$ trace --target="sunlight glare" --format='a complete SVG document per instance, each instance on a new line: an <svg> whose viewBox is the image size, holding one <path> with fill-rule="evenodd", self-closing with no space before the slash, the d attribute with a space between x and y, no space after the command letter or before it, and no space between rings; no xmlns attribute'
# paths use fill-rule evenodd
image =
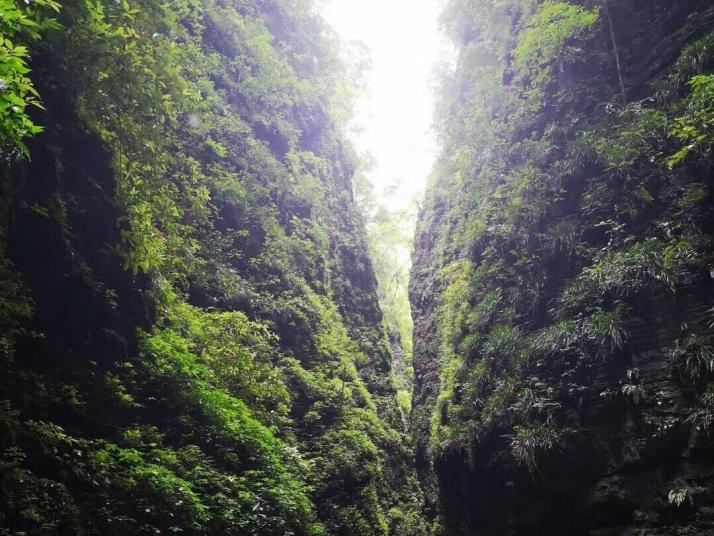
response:
<svg viewBox="0 0 714 536"><path fill-rule="evenodd" d="M381 202L391 209L402 209L420 196L435 158L436 144L431 129L434 98L433 83L434 68L444 47L438 28L440 0L324 0L323 16L344 42L360 41L368 48L371 58L371 68L366 74L366 95L357 104L353 140L359 152L370 154L374 159L374 166L367 174Z"/></svg>

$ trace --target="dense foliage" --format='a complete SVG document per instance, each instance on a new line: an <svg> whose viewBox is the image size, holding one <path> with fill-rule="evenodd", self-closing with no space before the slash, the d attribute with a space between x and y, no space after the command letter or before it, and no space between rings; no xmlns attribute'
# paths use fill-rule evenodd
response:
<svg viewBox="0 0 714 536"><path fill-rule="evenodd" d="M46 16L45 11L59 11L59 4L53 0L38 0L31 5L27 1L25 6L19 5L13 0L3 0L0 4L0 66L0 147L3 165L8 165L11 158L19 152L26 155L28 151L24 141L27 137L41 132L42 128L32 122L27 112L28 106L41 106L38 93L28 75L30 70L27 64L28 49L25 41L38 40L44 31L59 29L54 18Z"/></svg>
<svg viewBox="0 0 714 536"><path fill-rule="evenodd" d="M458 50L457 68L443 78L437 120L443 149L420 217L412 298L423 327L414 347L417 381L415 425L438 468L448 530L454 534L526 534L539 529L504 529L487 505L519 499L496 498L492 487L512 478L507 468L515 466L538 481L542 464L578 450L604 402L613 420L629 418L642 450L650 452L669 441L671 428L688 438L710 424L713 380L711 336L714 262L712 196L712 38L703 22L686 26L672 44L673 25L655 54L646 48L667 6L639 6L638 18L629 14L633 2L497 0L451 0L442 21ZM639 371L640 354L652 345L670 356L671 374L685 398L675 399L674 391L649 391L658 370ZM473 474L473 499L468 498L467 485L454 482L462 460ZM569 534L582 533L562 519L551 526ZM484 468L501 463L501 472L489 480ZM557 471L549 464L550 488L555 493ZM673 417L674 408L689 407L689 417ZM469 511L468 500L484 510ZM642 82L642 72L657 74ZM626 27L627 21L637 21L637 28ZM439 377L431 376L436 360ZM559 508L552 500L553 518Z"/></svg>
<svg viewBox="0 0 714 536"><path fill-rule="evenodd" d="M418 535L426 532L408 442L391 377L391 357L377 302L376 285L350 183L354 162L341 130L349 105L349 70L337 59L339 47L309 1L109 0L23 1L3 0L0 4L1 131L3 146L0 322L3 327L0 386L0 525L2 534L93 534ZM59 24L46 17L60 8Z"/></svg>
<svg viewBox="0 0 714 536"><path fill-rule="evenodd" d="M408 294L410 263L415 222L415 200L400 207L387 206L395 201L394 194L398 190L398 185L391 186L382 193L383 200L379 201L373 185L359 172L355 177L355 198L366 221L367 245L377 281L377 292L386 336L392 349L392 376L394 385L397 390L397 398L404 420L408 420L411 409L411 400L413 381L412 349L413 325Z"/></svg>

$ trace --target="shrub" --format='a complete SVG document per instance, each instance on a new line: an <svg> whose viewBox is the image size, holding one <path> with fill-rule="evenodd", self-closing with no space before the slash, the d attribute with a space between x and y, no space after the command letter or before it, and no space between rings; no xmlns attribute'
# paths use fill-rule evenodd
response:
<svg viewBox="0 0 714 536"><path fill-rule="evenodd" d="M511 441L511 450L513 455L517 462L526 466L532 474L537 468L537 456L542 453L552 450L558 443L559 436L556 430L551 423L530 423L525 426L518 426L514 427L515 434L508 436Z"/></svg>
<svg viewBox="0 0 714 536"><path fill-rule="evenodd" d="M708 430L712 423L714 423L714 383L709 383L700 397L699 400L700 407L692 412L687 418L685 422L694 424L698 430L701 429Z"/></svg>
<svg viewBox="0 0 714 536"><path fill-rule="evenodd" d="M689 486L686 485L684 486L672 489L668 494L668 502L672 505L679 507L683 506L686 502L690 505L694 505L694 497L696 490Z"/></svg>
<svg viewBox="0 0 714 536"><path fill-rule="evenodd" d="M194 491L191 484L166 467L152 463L147 463L138 451L133 449L123 449L115 445L108 445L93 455L92 462L98 480L109 483L102 492L106 494L106 505L104 515L108 524L104 530L115 530L125 523L127 529L135 523L157 527L176 527L191 531L204 527L209 518L208 510Z"/></svg>
<svg viewBox="0 0 714 536"><path fill-rule="evenodd" d="M685 101L684 114L676 118L671 129L671 134L682 143L683 147L668 159L668 164L671 168L682 162L692 152L705 153L710 150L714 139L714 75L696 75L688 83L691 89L691 93Z"/></svg>
<svg viewBox="0 0 714 536"><path fill-rule="evenodd" d="M549 227L544 236L543 243L544 249L554 256L561 254L568 256L574 255L582 234L582 229L576 221L565 219L557 222Z"/></svg>
<svg viewBox="0 0 714 536"><path fill-rule="evenodd" d="M685 85L692 77L701 73L714 62L714 31L699 39L685 46L682 50L669 75L660 89L660 97L676 97Z"/></svg>
<svg viewBox="0 0 714 536"><path fill-rule="evenodd" d="M631 398L635 405L646 399L646 393L644 389L641 385L628 383L622 386L621 390L623 394L627 397Z"/></svg>
<svg viewBox="0 0 714 536"><path fill-rule="evenodd" d="M564 355L576 349L582 338L582 332L580 324L573 320L562 320L541 331L534 339L533 348L536 353L547 355Z"/></svg>
<svg viewBox="0 0 714 536"><path fill-rule="evenodd" d="M685 241L675 240L665 243L657 239L648 239L633 245L625 251L608 251L590 267L585 269L565 290L559 299L559 305L566 310L577 309L587 304L598 303L604 296L623 297L637 292L656 282L673 293L675 291L680 269L679 260L691 252L691 248Z"/></svg>
<svg viewBox="0 0 714 536"><path fill-rule="evenodd" d="M528 74L536 84L542 84L547 81L554 63L562 64L577 56L579 50L569 42L574 39L583 38L587 33L599 21L599 8L588 10L570 3L547 0L529 20L526 28L521 35L517 46L514 51L514 67Z"/></svg>
<svg viewBox="0 0 714 536"><path fill-rule="evenodd" d="M5 166L13 156L20 155L29 156L24 140L44 130L31 120L26 110L28 106L42 107L39 94L28 74L28 48L23 42L38 40L45 31L60 29L59 24L53 19L45 16L45 11L59 12L60 4L53 0L39 0L20 2L13 0L0 0L0 37L0 113L0 158Z"/></svg>
<svg viewBox="0 0 714 536"><path fill-rule="evenodd" d="M595 344L597 351L601 356L604 352L614 353L621 351L628 337L628 332L623 328L624 307L620 306L613 311L598 310L585 321L584 327L584 331L587 337Z"/></svg>
<svg viewBox="0 0 714 536"><path fill-rule="evenodd" d="M692 334L683 340L677 340L672 355L676 365L682 375L694 384L714 371L714 350L711 346L708 339L702 336Z"/></svg>
<svg viewBox="0 0 714 536"><path fill-rule="evenodd" d="M509 326L501 325L493 328L489 333L485 340L482 350L483 357L492 361L494 366L508 369L518 364L523 362L527 352L526 345L526 340L521 334L519 329Z"/></svg>

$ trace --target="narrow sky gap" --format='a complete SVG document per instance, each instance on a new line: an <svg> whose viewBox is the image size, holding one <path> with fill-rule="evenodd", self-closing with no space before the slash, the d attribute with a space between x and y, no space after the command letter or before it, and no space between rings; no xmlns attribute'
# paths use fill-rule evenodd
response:
<svg viewBox="0 0 714 536"><path fill-rule="evenodd" d="M415 197L419 197L435 159L436 145L431 129L434 97L433 86L433 70L444 47L437 21L440 10L440 0L392 0L385 2L378 0L325 0L323 15L344 42L359 41L368 48L371 59L371 67L366 73L366 94L358 101L353 125L353 140L359 152L370 154L374 159L374 166L366 175L375 187L379 201L392 210L405 208Z"/></svg>

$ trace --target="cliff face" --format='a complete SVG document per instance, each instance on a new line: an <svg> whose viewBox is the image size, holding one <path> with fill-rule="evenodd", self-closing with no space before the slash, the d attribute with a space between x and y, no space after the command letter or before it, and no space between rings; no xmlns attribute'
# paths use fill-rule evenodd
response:
<svg viewBox="0 0 714 536"><path fill-rule="evenodd" d="M415 380L413 423L418 445L416 462L431 505L439 511L446 534L531 535L711 534L714 529L714 443L708 429L712 418L714 267L712 256L713 213L711 144L712 88L714 10L709 1L509 2L454 0L447 5L443 20L460 53L454 72L445 77L437 119L443 149L419 219L410 294L415 322L414 358Z"/></svg>
<svg viewBox="0 0 714 536"><path fill-rule="evenodd" d="M0 316L2 328L0 399L0 534L157 534L352 535L419 534L424 530L410 453L390 378L391 357L384 339L373 274L351 188L352 158L341 133L341 90L348 76L335 56L337 48L310 2L181 0L177 2L68 0L59 7L60 29L47 24L54 2L18 3L1 27L4 33L14 20L41 21L20 28L12 41L30 43L32 78L46 110L34 108L32 119L46 130L27 140L27 151L3 138Z"/></svg>

